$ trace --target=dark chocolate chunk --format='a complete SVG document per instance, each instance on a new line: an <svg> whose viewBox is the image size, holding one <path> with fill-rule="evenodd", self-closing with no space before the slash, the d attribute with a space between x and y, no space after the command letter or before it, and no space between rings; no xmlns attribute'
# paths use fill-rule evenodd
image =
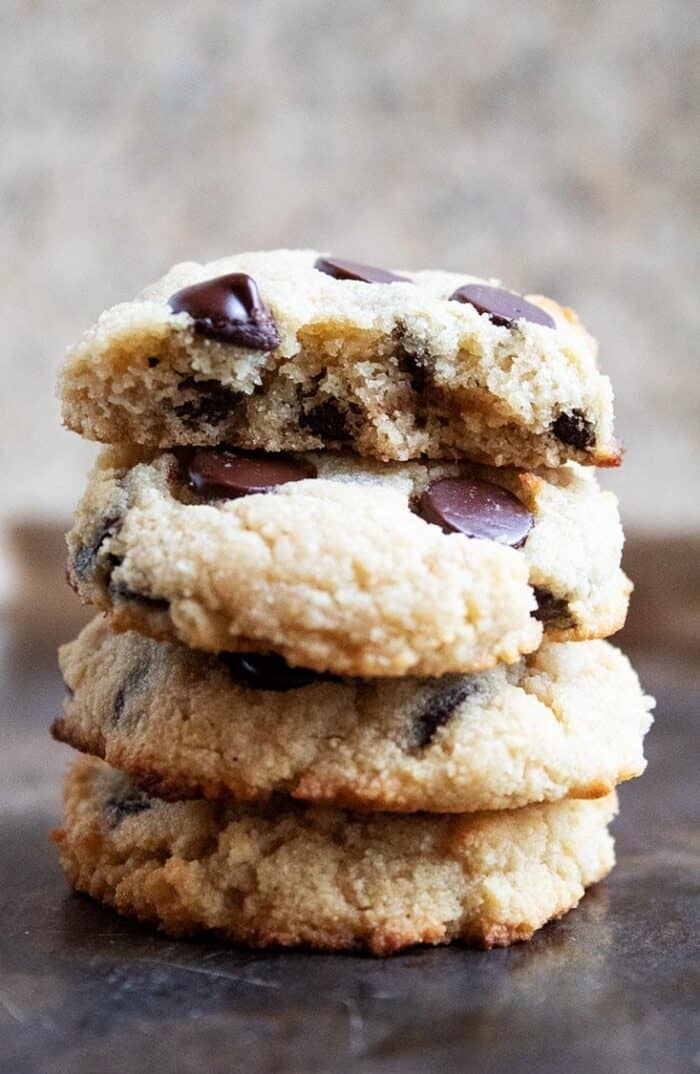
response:
<svg viewBox="0 0 700 1074"><path fill-rule="evenodd" d="M217 657L237 683L250 689L284 692L303 687L317 681L326 681L333 678L328 675L324 675L305 668L290 666L280 655L272 654L233 653L222 653Z"/></svg>
<svg viewBox="0 0 700 1074"><path fill-rule="evenodd" d="M171 296L168 302L174 313L185 312L193 318L196 331L205 336L246 348L269 351L277 347L280 341L278 332L270 311L261 299L255 279L244 273L232 273L184 288Z"/></svg>
<svg viewBox="0 0 700 1074"><path fill-rule="evenodd" d="M126 700L126 691L125 686L123 683L117 691L113 702L112 715L113 722L118 723L122 717Z"/></svg>
<svg viewBox="0 0 700 1074"><path fill-rule="evenodd" d="M83 580L90 575L96 561L102 538L89 545L82 545L76 552L72 558L72 569L75 576L78 580Z"/></svg>
<svg viewBox="0 0 700 1074"><path fill-rule="evenodd" d="M156 356L149 356L147 361L149 368L154 368L159 365L160 359Z"/></svg>
<svg viewBox="0 0 700 1074"><path fill-rule="evenodd" d="M457 677L447 676L416 714L412 716L412 746L423 749L430 745L439 729L447 724L456 710L467 698L485 694L485 681L475 676L463 676Z"/></svg>
<svg viewBox="0 0 700 1074"><path fill-rule="evenodd" d="M122 718L127 703L133 694L141 687L149 669L149 663L145 660L137 660L129 672L124 678L116 691L112 707L112 721L117 724Z"/></svg>
<svg viewBox="0 0 700 1074"><path fill-rule="evenodd" d="M109 587L109 594L113 602L127 601L136 603L154 612L167 612L169 608L169 602L167 599L155 597L140 593L130 589L122 583L110 580ZM117 566L119 561L114 564Z"/></svg>
<svg viewBox="0 0 700 1074"><path fill-rule="evenodd" d="M215 380L204 380L198 381L194 378L186 378L180 385L180 390L191 390L197 393L194 397L174 406L175 414L188 424L208 424L215 425L227 418L244 397L244 393L237 392Z"/></svg>
<svg viewBox="0 0 700 1074"><path fill-rule="evenodd" d="M196 450L189 459L187 471L190 486L199 494L210 497L233 499L257 493L266 493L283 484L315 477L317 472L310 464L282 455L258 455L239 453L220 448L205 448Z"/></svg>
<svg viewBox="0 0 700 1074"><path fill-rule="evenodd" d="M593 446L595 439L592 425L580 409L575 409L570 413L561 413L554 422L552 426L552 432L561 442L580 450L586 450Z"/></svg>
<svg viewBox="0 0 700 1074"><path fill-rule="evenodd" d="M523 296L503 289L480 284L466 284L453 292L449 300L470 304L480 313L487 314L494 324L510 328L521 318L551 328L556 328L555 321L544 309L527 301Z"/></svg>
<svg viewBox="0 0 700 1074"><path fill-rule="evenodd" d="M429 383L430 379L429 371L420 355L401 347L397 354L398 368L407 375L411 388L419 396L424 394Z"/></svg>
<svg viewBox="0 0 700 1074"><path fill-rule="evenodd" d="M351 280L368 283L385 284L396 282L411 282L408 278L394 273L385 269L335 257L319 257L313 266L318 270L338 280Z"/></svg>
<svg viewBox="0 0 700 1074"><path fill-rule="evenodd" d="M346 413L342 411L334 400L327 399L299 415L299 425L306 429L325 441L346 441L350 439Z"/></svg>
<svg viewBox="0 0 700 1074"><path fill-rule="evenodd" d="M572 616L570 612L568 603L565 598L556 597L550 590L540 587L534 587L534 591L537 602L537 609L532 613L534 618L545 624L555 622L562 629L567 629L574 625Z"/></svg>
<svg viewBox="0 0 700 1074"><path fill-rule="evenodd" d="M533 524L533 516L523 504L506 489L479 479L455 477L438 480L429 485L420 498L418 512L426 521L440 526L446 533L459 532L470 538L494 540L516 548L523 545Z"/></svg>
<svg viewBox="0 0 700 1074"><path fill-rule="evenodd" d="M115 827L127 817L136 815L149 809L152 803L148 795L141 791L134 789L122 796L111 798L105 803L104 810L110 826Z"/></svg>
<svg viewBox="0 0 700 1074"><path fill-rule="evenodd" d="M76 552L72 560L72 569L77 579L84 580L94 572L102 544L109 538L115 535L117 525L119 521L119 516L110 516L102 521L95 529L88 543L81 546Z"/></svg>
<svg viewBox="0 0 700 1074"><path fill-rule="evenodd" d="M434 359L423 341L418 340L409 333L400 321L391 332L396 345L394 355L399 371L405 375L414 394L411 406L416 429L424 429L428 421L428 397L433 381Z"/></svg>

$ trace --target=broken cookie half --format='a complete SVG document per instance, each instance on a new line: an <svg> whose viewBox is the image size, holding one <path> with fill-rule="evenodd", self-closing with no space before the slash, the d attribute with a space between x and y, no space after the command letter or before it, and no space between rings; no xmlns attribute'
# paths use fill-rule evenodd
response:
<svg viewBox="0 0 700 1074"><path fill-rule="evenodd" d="M266 452L341 449L382 460L467 458L494 466L553 467L572 459L586 465L616 466L622 455L614 437L611 382L599 371L595 344L573 312L542 296L524 296L463 274L438 271L396 272L325 256L308 250L240 254L207 264L183 263L131 301L108 309L67 356L60 384L66 426L89 438L108 443L126 442L152 447L227 445Z"/></svg>

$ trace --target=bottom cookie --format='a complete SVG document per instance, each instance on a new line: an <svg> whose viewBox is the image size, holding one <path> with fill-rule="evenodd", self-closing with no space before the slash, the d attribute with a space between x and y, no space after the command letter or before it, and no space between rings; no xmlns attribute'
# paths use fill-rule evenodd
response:
<svg viewBox="0 0 700 1074"><path fill-rule="evenodd" d="M54 834L70 884L115 909L176 936L206 930L258 947L302 944L328 950L365 948L381 956L418 943L438 944L459 940L487 948L530 938L538 928L577 905L587 886L603 878L614 865L613 842L607 828L618 807L615 794L593 801L565 801L468 816L359 814L277 800L260 807L201 801L166 802L139 791L125 775L92 758L80 758L66 778L64 827Z"/></svg>

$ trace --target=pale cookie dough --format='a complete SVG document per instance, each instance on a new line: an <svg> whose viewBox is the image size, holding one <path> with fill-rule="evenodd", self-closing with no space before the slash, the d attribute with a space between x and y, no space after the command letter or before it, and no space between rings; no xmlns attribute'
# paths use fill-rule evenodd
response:
<svg viewBox="0 0 700 1074"><path fill-rule="evenodd" d="M478 282L474 276L436 271L402 273L404 282L372 283L333 278L314 267L318 254L309 250L246 253L203 265L192 262L180 264L135 299L107 310L67 356L60 383L65 425L91 439L163 447L225 443L249 449L279 451L345 448L379 459L468 458L493 465L556 466L568 460L600 466L619 464L620 448L613 436L613 400L610 380L599 372L596 346L573 312L542 296L529 296L536 309L550 319L553 327L521 319L504 326L468 303L448 299L461 285ZM230 273L245 273L254 279L264 316L262 332L247 325L237 342L203 335L188 312L174 312L167 301L183 288Z"/></svg>
<svg viewBox="0 0 700 1074"><path fill-rule="evenodd" d="M417 943L440 944L458 939L487 948L530 938L538 928L577 905L586 887L604 877L614 865L613 841L606 827L617 810L615 794L596 801L567 801L470 816L361 814L280 802L261 807L195 801L167 803L136 789L126 776L91 758L78 761L66 780L63 828L54 834L70 884L120 912L177 936L207 930L256 947L303 944L328 950L366 948L380 956Z"/></svg>
<svg viewBox="0 0 700 1074"><path fill-rule="evenodd" d="M59 656L68 693L62 714L52 728L54 736L129 773L140 787L168 798L200 797L263 801L276 791L310 802L386 811L462 812L511 808L564 797L599 797L608 794L618 782L640 775L645 766L641 743L651 723L651 699L645 696L627 659L606 642L544 643L536 653L518 663L476 675L430 679L348 680L328 681L310 676L297 687L294 675L262 673L257 681L246 674L237 657L216 657L128 633L115 636L103 618L97 618Z"/></svg>
<svg viewBox="0 0 700 1074"><path fill-rule="evenodd" d="M382 464L324 453L297 457L317 469L317 478L284 484L269 494L205 501L184 480L182 462L166 452L139 463L133 453L116 449L104 452L95 468L69 538L71 580L83 600L114 611L114 626L177 639L197 649L277 651L293 664L346 675L429 675L480 670L537 648L543 619L549 636L567 640L609 635L623 624L631 586L619 566L623 538L614 495L600 491L592 473L574 465L541 474L481 468L468 464ZM415 505L427 484L448 475L477 475L508 489L533 513L534 525L521 549L447 533L417 515Z"/></svg>

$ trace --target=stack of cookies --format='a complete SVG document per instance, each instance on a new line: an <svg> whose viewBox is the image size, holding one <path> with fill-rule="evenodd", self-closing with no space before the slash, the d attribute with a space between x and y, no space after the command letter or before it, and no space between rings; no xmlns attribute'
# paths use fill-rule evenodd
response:
<svg viewBox="0 0 700 1074"><path fill-rule="evenodd" d="M572 312L541 296L522 297L483 280L437 271L398 273L305 251L277 251L178 265L136 299L108 310L68 355L61 382L65 422L72 430L104 444L68 538L70 580L82 599L103 611L60 656L68 697L52 733L86 754L66 777L64 827L55 836L70 883L116 909L175 935L206 929L252 945L307 944L326 949L367 948L380 955L411 944L462 940L489 947L521 939L568 910L612 867L616 784L641 774L651 706L626 658L604 639L624 622L631 585L619 567L623 538L615 497L598 486L593 467L618 465L610 383L598 370L595 344Z"/></svg>

